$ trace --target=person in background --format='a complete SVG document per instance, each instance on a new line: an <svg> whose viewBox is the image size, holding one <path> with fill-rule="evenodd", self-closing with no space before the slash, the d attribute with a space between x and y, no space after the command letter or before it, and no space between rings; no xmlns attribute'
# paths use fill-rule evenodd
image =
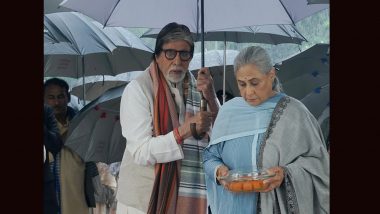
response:
<svg viewBox="0 0 380 214"><path fill-rule="evenodd" d="M122 132L127 141L126 150L121 164L118 190L117 195L118 202L117 213L162 213L173 214L177 213L186 214L205 214L207 209L205 181L202 160L203 149L208 145L208 137L205 133L209 132L220 105L216 96L211 75L207 68L200 68L197 79L187 70L194 53L194 41L187 26L175 23L169 23L158 33L153 59L149 67L139 76L127 85L121 98L120 117ZM201 95L202 93L208 104L208 111L200 111Z"/></svg>
<svg viewBox="0 0 380 214"><path fill-rule="evenodd" d="M243 49L236 57L234 63L234 70L241 97L236 97L223 105L218 114L213 129L209 146L204 151L204 165L208 195L208 200L212 213L222 214L239 213L319 213L329 213L329 157L321 130L316 119L301 102L281 92L280 83L277 77L269 56L263 48L256 46ZM248 172L263 170L275 176L265 179L261 187L250 182L240 183L228 183L222 178L229 175L230 170L248 170Z"/></svg>
<svg viewBox="0 0 380 214"><path fill-rule="evenodd" d="M44 107L44 122L43 126L44 132L44 140L43 144L44 148L44 214L59 213L59 208L58 197L56 193L55 183L56 182L53 169L54 165L54 161L56 158L58 153L61 149L63 145L57 125L53 110L52 108L45 104Z"/></svg>
<svg viewBox="0 0 380 214"><path fill-rule="evenodd" d="M115 170L116 166L120 165L120 162L113 163L109 164L98 162L96 164L98 169L100 180L94 184L96 185L95 190L96 188L95 194L96 208L93 208L92 214L116 214L116 207L117 203L116 196L117 185L118 173L119 169Z"/></svg>
<svg viewBox="0 0 380 214"><path fill-rule="evenodd" d="M85 172L94 171L89 169L96 169L95 163L91 162L86 163L73 151L69 148L63 145L61 149L57 154L54 160L54 164L53 169L56 181L56 189L58 201L60 206L59 213L64 214L80 214L89 213L89 207L95 207L94 192L85 191L87 186L93 185L87 183ZM57 78L52 78L44 82L44 102L54 110L54 114L62 142L66 140L68 130L70 122L77 112L67 105L70 101L69 86L64 80Z"/></svg>

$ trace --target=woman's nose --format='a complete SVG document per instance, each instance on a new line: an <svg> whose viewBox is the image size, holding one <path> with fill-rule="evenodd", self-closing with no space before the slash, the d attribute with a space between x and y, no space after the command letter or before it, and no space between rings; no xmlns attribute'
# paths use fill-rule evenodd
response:
<svg viewBox="0 0 380 214"><path fill-rule="evenodd" d="M253 95L255 92L254 87L250 87L250 86L246 88L246 94L249 95Z"/></svg>

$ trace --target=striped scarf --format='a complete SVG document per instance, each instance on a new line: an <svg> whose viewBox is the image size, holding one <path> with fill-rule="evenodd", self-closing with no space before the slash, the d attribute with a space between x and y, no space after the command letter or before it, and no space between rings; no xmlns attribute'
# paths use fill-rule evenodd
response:
<svg viewBox="0 0 380 214"><path fill-rule="evenodd" d="M182 148L185 159L166 163L157 163L155 166L155 179L147 213L150 214L169 214L182 213L180 214L194 213L201 214L206 213L206 191L204 173L202 162L203 149L208 145L207 138L203 140L198 141L191 137L187 139L183 142ZM162 73L158 69L157 65L154 60L150 66L149 72L152 78L154 91L154 100L153 127L155 136L164 135L168 133L180 125L175 105L170 90ZM186 100L186 106L185 121L194 115L199 111L201 95L196 89L196 85L195 78L188 72L184 82L188 81L188 88L184 89ZM186 82L182 85L186 87Z"/></svg>

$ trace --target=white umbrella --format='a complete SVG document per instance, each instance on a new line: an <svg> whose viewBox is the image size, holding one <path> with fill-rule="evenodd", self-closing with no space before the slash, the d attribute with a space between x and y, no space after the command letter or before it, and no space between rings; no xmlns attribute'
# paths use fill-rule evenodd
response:
<svg viewBox="0 0 380 214"><path fill-rule="evenodd" d="M116 75L127 71L142 70L149 64L151 57L152 50L143 44L141 40L132 33L125 29L121 28L112 28L108 27L104 28L100 25L81 14L74 12L64 12L60 13L45 14L44 26L53 38L60 43L70 43L76 52L76 54L62 54L61 52L53 53L46 48L48 45L44 42L45 60L44 76L58 76L75 77L95 75Z"/></svg>
<svg viewBox="0 0 380 214"><path fill-rule="evenodd" d="M75 77L97 75L116 75L127 71L142 70L149 65L151 58L152 50L143 44L141 40L132 33L125 29L120 27L109 27L103 28L100 24L81 14L74 12L63 12L59 13L45 14L44 24L47 37L56 42L44 42L45 59L44 76L54 76ZM51 48L59 45L67 47L68 51L63 53L61 48ZM72 53L73 49L76 52ZM49 39L44 40L49 41Z"/></svg>
<svg viewBox="0 0 380 214"><path fill-rule="evenodd" d="M111 0L107 1L101 0L65 0L59 5L83 13L93 18L106 26L141 27L152 28L161 28L171 22L176 22L187 25L192 32L197 32L201 33L201 52L204 53L204 32L256 25L281 24L294 24L304 18L329 7L329 5L308 5L306 0L206 0L162 0L158 1L154 0ZM202 64L204 64L204 57L202 57Z"/></svg>
<svg viewBox="0 0 380 214"><path fill-rule="evenodd" d="M272 24L293 24L306 17L329 6L324 5L307 5L307 0L236 0L232 1L228 0L209 0L205 1L193 0L162 0L158 1L146 0L133 1L133 0L65 0L59 5L80 12L89 16L106 26L140 27L155 28L161 28L171 22L176 22L187 25L192 32L201 32L201 21L202 3L204 3L204 32L229 28L257 25Z"/></svg>
<svg viewBox="0 0 380 214"><path fill-rule="evenodd" d="M302 19L311 15L323 9L327 9L329 5L308 5L306 0L236 0L232 1L228 0L161 0L160 1L144 0L135 1L131 0L111 0L107 1L99 0L65 0L59 5L83 13L93 18L106 26L141 27L154 28L161 28L171 22L176 22L187 25L191 32L200 32L201 36L201 51L202 55L201 59L202 67L204 66L204 32L256 25L285 24L294 24Z"/></svg>
<svg viewBox="0 0 380 214"><path fill-rule="evenodd" d="M261 25L259 26L255 26L235 28L221 30L215 31L205 32L204 37L204 41L224 41L224 50L226 51L227 41L233 42L244 43L263 43L277 45L277 44L288 43L300 44L306 40L298 31L295 26L291 25ZM144 33L141 37L146 37L155 38L158 34L161 29L150 29ZM223 69L223 76L222 80L223 84L223 98L222 102L224 105L225 99L226 70L225 66ZM196 58L191 61L197 61L202 62L201 58ZM197 34L193 33L193 37L197 37ZM196 40L200 40L199 36ZM223 54L226 55L226 52Z"/></svg>
<svg viewBox="0 0 380 214"><path fill-rule="evenodd" d="M67 139L64 144L75 152L86 162L90 161L107 163L108 164L121 161L122 159L126 144L126 140L121 133L121 127L119 119L120 99L125 86L126 85L110 89L101 96L84 107L73 119L70 124Z"/></svg>
<svg viewBox="0 0 380 214"><path fill-rule="evenodd" d="M103 94L103 93L112 88L127 84L129 82L134 79L144 71L132 71L124 73L114 76L109 76L107 75L103 76L101 75L85 77L85 85L84 85L86 93L86 101L90 101L94 100ZM83 81L80 77L77 82L73 86L70 93L79 97L83 97Z"/></svg>
<svg viewBox="0 0 380 214"><path fill-rule="evenodd" d="M224 55L224 50L212 50L205 52L205 66L209 68L210 71L213 78L214 83L215 91L221 90L228 91L235 96L240 96L238 88L236 82L233 70L233 62L239 51L235 50L226 50L226 55ZM195 76L197 75L197 71L202 67L200 59L201 57L201 53L197 53L193 55L193 59L190 63L189 70L192 71ZM226 62L224 64L224 56L226 56ZM226 72L224 72L224 65L226 65ZM224 82L223 80L227 80Z"/></svg>
<svg viewBox="0 0 380 214"><path fill-rule="evenodd" d="M44 0L44 14L54 13L59 12L65 12L72 11L72 10L62 7L58 6L60 5L58 4L62 2L62 0Z"/></svg>
<svg viewBox="0 0 380 214"><path fill-rule="evenodd" d="M78 96L74 95L71 92L70 95L70 102L68 103L68 107L69 106L78 111L82 109L84 106L83 101L80 100Z"/></svg>
<svg viewBox="0 0 380 214"><path fill-rule="evenodd" d="M44 55L59 54L65 55L66 54L70 55L73 54L77 54L77 52L71 43L69 42L62 41L62 42L57 41L48 31L47 29L44 29Z"/></svg>
<svg viewBox="0 0 380 214"><path fill-rule="evenodd" d="M308 2L308 4L329 4L329 0L307 0Z"/></svg>
<svg viewBox="0 0 380 214"><path fill-rule="evenodd" d="M277 45L278 44L289 43L300 44L307 39L299 32L295 26L291 25L257 25L259 26L254 26L234 28L212 31L204 33L204 41L227 41L231 42L244 43L260 43ZM143 33L141 37L152 38L156 38L158 34L161 29L153 28ZM196 41L200 41L199 35L196 34L196 32L192 32L195 39L196 37Z"/></svg>

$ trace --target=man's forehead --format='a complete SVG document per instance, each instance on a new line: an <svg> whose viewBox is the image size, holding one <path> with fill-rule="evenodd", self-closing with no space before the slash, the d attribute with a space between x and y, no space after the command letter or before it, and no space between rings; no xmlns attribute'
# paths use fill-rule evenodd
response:
<svg viewBox="0 0 380 214"><path fill-rule="evenodd" d="M45 94L63 94L61 93L65 94L65 90L66 91L64 87L61 87L57 85L50 85L46 87L45 90Z"/></svg>
<svg viewBox="0 0 380 214"><path fill-rule="evenodd" d="M191 47L189 43L185 40L177 39L179 40L170 40L166 42L161 46L164 47L179 47L177 46L184 48L182 47L188 48L190 49Z"/></svg>

